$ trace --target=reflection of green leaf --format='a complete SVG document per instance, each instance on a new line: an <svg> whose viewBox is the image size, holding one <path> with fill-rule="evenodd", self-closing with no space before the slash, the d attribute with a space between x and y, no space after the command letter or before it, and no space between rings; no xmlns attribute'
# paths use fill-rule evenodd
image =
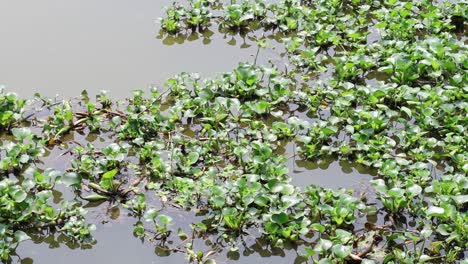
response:
<svg viewBox="0 0 468 264"><path fill-rule="evenodd" d="M188 237L188 235L184 232L183 232L182 228L178 228L177 234L180 239L183 240L187 239Z"/></svg>
<svg viewBox="0 0 468 264"><path fill-rule="evenodd" d="M133 232L135 235L136 236L142 238L140 237L144 237L145 233L144 227L142 222L140 221L138 221L134 228Z"/></svg>

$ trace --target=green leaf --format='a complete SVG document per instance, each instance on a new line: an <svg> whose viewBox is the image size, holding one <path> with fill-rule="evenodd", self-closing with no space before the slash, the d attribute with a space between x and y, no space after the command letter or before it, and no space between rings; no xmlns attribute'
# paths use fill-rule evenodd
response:
<svg viewBox="0 0 468 264"><path fill-rule="evenodd" d="M29 161L30 157L30 156L26 154L22 154L20 157L19 161L22 163L27 163Z"/></svg>
<svg viewBox="0 0 468 264"><path fill-rule="evenodd" d="M388 189L386 185L384 180L382 179L378 179L376 180L372 180L370 181L371 185L375 188L377 192L382 193L387 193L388 191Z"/></svg>
<svg viewBox="0 0 468 264"><path fill-rule="evenodd" d="M333 244L330 240L320 238L319 242L315 245L314 250L314 251L319 252L324 252L331 248Z"/></svg>
<svg viewBox="0 0 468 264"><path fill-rule="evenodd" d="M400 109L406 113L409 118L413 117L412 116L412 113L410 109L404 106L403 105Z"/></svg>
<svg viewBox="0 0 468 264"><path fill-rule="evenodd" d="M275 179L268 181L268 187L272 193L277 193L282 191L284 187L283 184L276 179Z"/></svg>
<svg viewBox="0 0 468 264"><path fill-rule="evenodd" d="M410 186L407 189L411 195L411 197L412 197L419 195L422 191L422 189L419 185L415 184L414 184Z"/></svg>
<svg viewBox="0 0 468 264"><path fill-rule="evenodd" d="M108 171L102 175L101 182L100 180L100 185L103 189L108 190L109 190L113 189L113 179L116 174L117 174L118 170L116 167L115 169Z"/></svg>
<svg viewBox="0 0 468 264"><path fill-rule="evenodd" d="M388 195L393 198L400 198L400 199L404 198L404 190L400 188L394 187L396 188L393 188L388 191Z"/></svg>
<svg viewBox="0 0 468 264"><path fill-rule="evenodd" d="M107 200L109 197L97 194L93 194L93 195L86 196L84 197L80 197L84 200L92 202L99 201Z"/></svg>
<svg viewBox="0 0 468 264"><path fill-rule="evenodd" d="M237 213L237 209L231 207L227 207L222 210L222 215L225 216L235 216Z"/></svg>
<svg viewBox="0 0 468 264"><path fill-rule="evenodd" d="M281 201L287 206L285 207L290 207L295 205L301 201L297 196L289 195L286 195L282 196Z"/></svg>
<svg viewBox="0 0 468 264"><path fill-rule="evenodd" d="M198 96L206 101L210 100L212 99L214 95L213 91L212 91L209 89L202 89L198 94Z"/></svg>
<svg viewBox="0 0 468 264"><path fill-rule="evenodd" d="M260 101L255 104L255 112L259 114L263 114L266 113L270 106L270 103L269 103L265 101Z"/></svg>
<svg viewBox="0 0 468 264"><path fill-rule="evenodd" d="M335 255L336 256L341 259L343 259L350 255L352 251L352 247L350 246L346 246L339 244L338 245L334 245L332 248L332 250Z"/></svg>
<svg viewBox="0 0 468 264"><path fill-rule="evenodd" d="M445 236L447 236L451 234L451 227L449 225L445 224L441 224L437 227L436 231L442 235Z"/></svg>
<svg viewBox="0 0 468 264"><path fill-rule="evenodd" d="M244 81L247 85L251 86L255 83L257 82L258 77L255 72L253 67L252 66L247 64L242 64L244 65L239 65L235 71L236 75L238 79Z"/></svg>
<svg viewBox="0 0 468 264"><path fill-rule="evenodd" d="M191 152L190 154L189 152L187 159L188 157L187 164L189 166L195 164L197 162L199 158L199 153L197 152Z"/></svg>
<svg viewBox="0 0 468 264"><path fill-rule="evenodd" d="M335 239L338 240L342 243L344 243L352 238L352 233L349 232L345 230L341 229L336 229L335 234L336 232ZM335 240L333 241L337 242Z"/></svg>
<svg viewBox="0 0 468 264"><path fill-rule="evenodd" d="M15 202L19 203L25 200L27 196L27 193L20 189L18 189L16 190L11 193L12 197L15 201Z"/></svg>
<svg viewBox="0 0 468 264"><path fill-rule="evenodd" d="M32 238L29 236L24 232L20 230L16 230L18 231L15 231L14 235L15 241L19 243L26 240L30 240Z"/></svg>
<svg viewBox="0 0 468 264"><path fill-rule="evenodd" d="M325 136L329 136L335 134L338 130L338 128L334 126L329 126L324 128L323 127L322 131Z"/></svg>
<svg viewBox="0 0 468 264"><path fill-rule="evenodd" d="M11 130L13 135L18 139L23 140L27 138L32 138L33 135L30 129L26 128L14 128Z"/></svg>
<svg viewBox="0 0 468 264"><path fill-rule="evenodd" d="M173 218L167 215L162 214L158 216L158 220L164 225L167 225L172 222L173 219L171 219Z"/></svg>
<svg viewBox="0 0 468 264"><path fill-rule="evenodd" d="M267 206L270 200L266 197L262 195L255 197L254 202L257 205L263 207Z"/></svg>
<svg viewBox="0 0 468 264"><path fill-rule="evenodd" d="M108 171L102 175L102 179L113 179L113 177L117 174L118 170L116 167L115 169L114 169L110 171Z"/></svg>
<svg viewBox="0 0 468 264"><path fill-rule="evenodd" d="M148 221L154 221L155 219L158 215L158 211L156 209L150 208L152 209L147 210L144 215L145 220Z"/></svg>
<svg viewBox="0 0 468 264"><path fill-rule="evenodd" d="M462 205L468 202L468 195L453 195L455 196L451 196L451 197L458 205Z"/></svg>
<svg viewBox="0 0 468 264"><path fill-rule="evenodd" d="M350 137L358 142L362 143L366 143L368 141L369 137L368 135L360 133L356 133L354 134Z"/></svg>
<svg viewBox="0 0 468 264"><path fill-rule="evenodd" d="M76 186L80 184L81 182L81 177L76 173L73 172L69 173L65 173L62 177L61 179L62 183L63 183L68 186Z"/></svg>
<svg viewBox="0 0 468 264"><path fill-rule="evenodd" d="M279 229L279 225L275 223L267 222L269 223L266 223L264 228L267 233L272 234L277 233L275 232Z"/></svg>
<svg viewBox="0 0 468 264"><path fill-rule="evenodd" d="M432 217L435 216L437 217L444 216L445 211L444 208L434 206L431 206L427 209L426 213L428 217Z"/></svg>
<svg viewBox="0 0 468 264"><path fill-rule="evenodd" d="M36 183L35 184L34 180L30 179L24 179L21 185L22 189L27 192L33 188L34 188Z"/></svg>
<svg viewBox="0 0 468 264"><path fill-rule="evenodd" d="M311 225L313 229L321 233L325 232L326 228L324 225L317 223L315 223Z"/></svg>
<svg viewBox="0 0 468 264"><path fill-rule="evenodd" d="M214 207L220 208L224 206L225 205L225 201L224 197L220 196L215 196L211 198L211 202L212 201Z"/></svg>
<svg viewBox="0 0 468 264"><path fill-rule="evenodd" d="M276 223L281 225L287 223L289 219L288 215L285 213L281 213L279 214L273 214L271 218L272 218L272 221Z"/></svg>

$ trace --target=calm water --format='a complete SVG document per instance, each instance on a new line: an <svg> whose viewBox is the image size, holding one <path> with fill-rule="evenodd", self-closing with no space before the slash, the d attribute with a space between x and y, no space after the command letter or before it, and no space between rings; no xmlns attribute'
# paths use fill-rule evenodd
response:
<svg viewBox="0 0 468 264"><path fill-rule="evenodd" d="M45 230L41 233L34 232L30 234L33 239L20 244L16 251L18 255L13 257L12 263L30 264L37 263L59 264L64 263L72 264L87 263L166 263L171 264L186 263L185 255L181 253L169 253L161 248L157 243L146 240L142 241L132 235L134 226L139 220L128 215L128 211L117 205L104 202L102 203L89 203L84 206L88 211L87 222L96 224L97 229L92 233L98 242L90 246L81 246L66 240L63 236L54 233L48 234ZM313 162L303 161L297 158L290 158L287 163L292 177L292 183L302 188L308 185L313 184L328 188L337 189L341 187L367 192L373 172L366 168L341 160L323 160L319 162ZM303 248L286 245L283 249L273 248L266 242L251 236L247 236L238 242L239 251L230 251L228 246L210 257L218 263L247 263L261 262L278 264L305 263L304 259L299 255ZM171 227L174 233L180 226L186 233L190 233L189 224L201 221L206 216L198 216L193 213L170 207L165 207L162 212L174 218ZM70 155L62 155L63 150L57 146L45 154L39 167L44 168L51 167L63 171L70 167ZM108 141L105 137L81 135L77 133L71 133L69 140L73 139L83 143L87 141L99 148L107 145ZM59 203L62 199L72 200L75 196L71 190L59 184L54 194L54 203ZM207 252L213 249L202 239L195 239L195 249ZM162 208L161 204L154 194L147 193L148 205L155 208ZM173 234L167 246L174 247L182 242ZM283 155L290 156L293 152L293 144L286 144ZM215 242L218 235L213 235L210 239ZM366 219L371 222L379 222L377 219Z"/></svg>
<svg viewBox="0 0 468 264"><path fill-rule="evenodd" d="M242 39L235 39L235 46L230 37L215 34L210 37L210 44L206 46L207 40L187 41L182 45L165 45L162 40L156 38L159 30L158 17L163 15L162 8L170 4L172 0L141 0L137 1L125 0L82 0L78 1L44 0L35 1L19 0L0 0L0 84L5 85L8 91L14 91L25 97L30 97L36 92L49 96L61 95L78 96L82 90L86 89L92 94L102 90L109 90L114 98L123 98L128 96L130 90L147 88L153 85L161 85L164 80L182 71L197 72L208 77L217 72L230 70L240 61L252 61L252 56L255 52L254 48L241 47Z"/></svg>
<svg viewBox="0 0 468 264"><path fill-rule="evenodd" d="M199 72L203 76L211 76L218 72L231 70L240 61L252 61L256 50L250 40L209 32L203 36L190 35L180 46L181 39L157 39L158 29L157 18L162 15L162 8L173 0L142 0L138 1L122 0L85 0L75 1L45 0L34 1L18 0L0 0L0 84L6 85L7 91L15 91L23 97L30 97L37 92L49 97L57 95L68 97L78 96L84 88L92 95L101 90L109 90L112 97L118 99L127 97L132 89L145 89L154 85L159 86L168 78L182 71ZM133 226L137 220L131 217L122 209L108 210L109 204L90 206L88 220L96 224L97 229L94 233L98 243L89 248L84 248L71 244L54 234L35 236L33 240L22 243L17 250L18 256L13 257L13 263L31 264L88 263L186 263L184 254L168 255L157 248L154 243L140 241L132 236ZM314 163L290 159L288 165L293 176L293 183L299 186L314 184L329 188L343 187L356 189L367 184L372 177L371 172L342 161L326 161ZM239 246L239 251L230 252L228 248L213 256L217 263L252 263L256 262L273 263L303 263L298 254L299 249L287 248L282 250L272 249L267 243L247 238L245 244ZM56 152L52 152L43 165L62 170L66 169L66 163L56 159ZM275 49L260 52L259 62L279 56ZM185 220L189 213L172 212L171 216ZM66 189L58 195L66 199L74 196ZM291 155L292 147L288 146L286 152Z"/></svg>

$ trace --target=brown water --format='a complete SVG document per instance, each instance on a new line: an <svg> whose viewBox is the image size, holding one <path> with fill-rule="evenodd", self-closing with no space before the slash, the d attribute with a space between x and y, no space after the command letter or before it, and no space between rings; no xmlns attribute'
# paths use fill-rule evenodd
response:
<svg viewBox="0 0 468 264"><path fill-rule="evenodd" d="M229 71L240 61L253 61L256 49L251 40L236 36L228 36L215 32L209 32L204 35L191 35L183 39L157 38L158 32L157 18L162 15L162 8L173 0L99 0L62 1L56 0L24 1L0 0L0 83L6 86L7 90L16 92L23 97L30 97L38 91L43 95L72 97L78 96L84 88L92 95L102 90L109 90L113 99L128 97L132 89L146 89L152 85L160 86L164 80L182 71L197 72L204 76L211 76L218 72ZM138 219L128 216L126 210L116 208L109 210L109 203L89 205L88 220L96 224L97 229L93 234L98 241L94 246L84 248L64 240L55 234L43 234L21 244L16 251L19 256L13 256L13 263L41 264L70 263L187 263L184 254L168 254L153 243L132 237L133 226ZM367 185L372 176L370 171L343 161L306 162L293 158L287 162L295 185L302 186L313 184L329 188L357 188ZM239 242L239 251L231 251L227 248L212 256L219 263L253 263L257 262L272 263L301 263L305 261L297 254L302 250L285 246L285 249L274 249L266 243L252 238L246 238L244 243ZM59 150L54 150L41 166L65 170L67 164L54 158ZM193 213L173 210L169 214L187 228L189 223L182 223L186 219L194 220ZM272 49L260 52L259 62L266 62L267 58L278 60L278 52ZM62 190L57 196L67 199L74 196L68 190ZM293 146L287 146L286 153L291 154ZM206 245L198 246L207 249Z"/></svg>

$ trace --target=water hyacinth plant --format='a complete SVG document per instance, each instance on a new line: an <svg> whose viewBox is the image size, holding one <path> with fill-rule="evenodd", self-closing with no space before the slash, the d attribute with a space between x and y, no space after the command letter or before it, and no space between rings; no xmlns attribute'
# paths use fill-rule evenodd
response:
<svg viewBox="0 0 468 264"><path fill-rule="evenodd" d="M236 252L246 238L262 239L274 248L299 247L301 254L296 260L313 263L459 263L466 257L468 225L467 205L468 201L467 98L467 46L459 32L466 27L467 5L461 1L302 1L298 0L266 1L231 1L225 2L196 0L172 5L161 20L161 27L165 34L179 34L183 31L201 31L216 24L222 32L226 30L248 35L260 30L266 35L280 31L285 37L278 45L284 46L284 60L290 65L258 65L257 61L240 63L232 70L207 79L200 78L197 74L181 73L147 95L137 90L129 100L114 102L103 93L94 102L84 92L80 99L60 102L53 107L45 106L32 117L24 114L29 105L11 93L0 92L0 127L6 134L0 153L0 211L0 257L6 260L15 254L16 245L27 238L31 228L50 228L82 243L94 243L91 234L94 225L85 221L83 203L106 201L129 212L135 219L134 236L157 244L168 252L185 254L191 263L213 263L222 251ZM328 158L352 161L375 170L378 176L369 183L369 190L326 189L319 186L295 186L287 163L290 159L315 162ZM58 151L71 157L64 171L36 166L44 160L46 151ZM59 210L50 205L51 193L60 184L72 190L73 201L61 201ZM183 223L177 220L175 211L193 216ZM290 154L280 150L287 142L293 146ZM262 49L268 48L262 41L255 41ZM41 112L49 116L40 119ZM206 245L198 248L201 240Z"/></svg>

